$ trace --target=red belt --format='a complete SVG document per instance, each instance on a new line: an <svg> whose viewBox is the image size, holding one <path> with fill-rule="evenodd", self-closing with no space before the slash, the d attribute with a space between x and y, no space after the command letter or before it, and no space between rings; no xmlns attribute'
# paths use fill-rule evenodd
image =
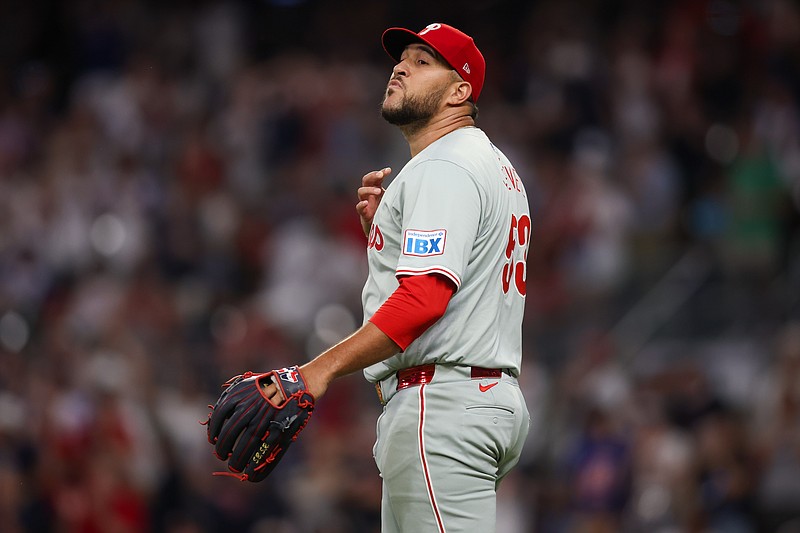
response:
<svg viewBox="0 0 800 533"><path fill-rule="evenodd" d="M436 364L427 364L399 370L397 374L398 381L396 390L401 390L412 386L430 383L434 376ZM503 371L500 369L493 369L478 367L470 367L471 379L488 378L501 378Z"/></svg>

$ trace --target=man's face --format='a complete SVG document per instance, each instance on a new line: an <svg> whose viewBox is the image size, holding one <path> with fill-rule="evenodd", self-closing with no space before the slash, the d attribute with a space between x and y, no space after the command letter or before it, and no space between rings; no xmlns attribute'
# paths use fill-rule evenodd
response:
<svg viewBox="0 0 800 533"><path fill-rule="evenodd" d="M394 68L383 99L381 110L382 117L393 125L402 126L413 124L425 124L438 112L444 95L454 81L453 71L448 65L438 58L433 50L423 44L411 44L404 51L400 61Z"/></svg>

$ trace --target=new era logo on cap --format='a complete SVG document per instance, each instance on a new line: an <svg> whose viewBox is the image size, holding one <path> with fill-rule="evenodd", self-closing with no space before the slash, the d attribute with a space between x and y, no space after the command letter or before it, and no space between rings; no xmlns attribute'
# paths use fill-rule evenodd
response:
<svg viewBox="0 0 800 533"><path fill-rule="evenodd" d="M418 33L404 28L389 28L382 34L382 42L385 50L395 61L399 62L403 51L408 44L421 42L430 46L439 53L450 66L460 74L463 79L471 84L473 101L477 102L483 86L485 75L485 59L470 36L451 26L443 23L432 23Z"/></svg>

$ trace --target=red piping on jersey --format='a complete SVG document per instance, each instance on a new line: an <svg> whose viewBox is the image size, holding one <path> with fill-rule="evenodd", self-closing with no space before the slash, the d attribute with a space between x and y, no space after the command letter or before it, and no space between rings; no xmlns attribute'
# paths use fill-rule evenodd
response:
<svg viewBox="0 0 800 533"><path fill-rule="evenodd" d="M424 434L425 410L425 396L424 391L427 384L421 384L419 391L419 415L418 438L419 452L428 495L436 521L439 533L445 533L445 529L439 508L435 497L425 451Z"/></svg>
<svg viewBox="0 0 800 533"><path fill-rule="evenodd" d="M456 288L461 287L461 280L455 273L441 266L415 270L417 269L401 268L396 270L396 275L399 279L402 276L414 276L421 275L438 274L446 277L452 281Z"/></svg>

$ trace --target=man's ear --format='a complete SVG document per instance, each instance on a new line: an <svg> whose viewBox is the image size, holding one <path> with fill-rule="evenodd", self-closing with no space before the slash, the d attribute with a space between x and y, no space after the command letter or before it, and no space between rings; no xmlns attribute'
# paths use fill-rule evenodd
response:
<svg viewBox="0 0 800 533"><path fill-rule="evenodd" d="M453 85L453 88L448 99L450 104L457 105L463 104L472 96L472 89L471 84L465 81L459 81Z"/></svg>

